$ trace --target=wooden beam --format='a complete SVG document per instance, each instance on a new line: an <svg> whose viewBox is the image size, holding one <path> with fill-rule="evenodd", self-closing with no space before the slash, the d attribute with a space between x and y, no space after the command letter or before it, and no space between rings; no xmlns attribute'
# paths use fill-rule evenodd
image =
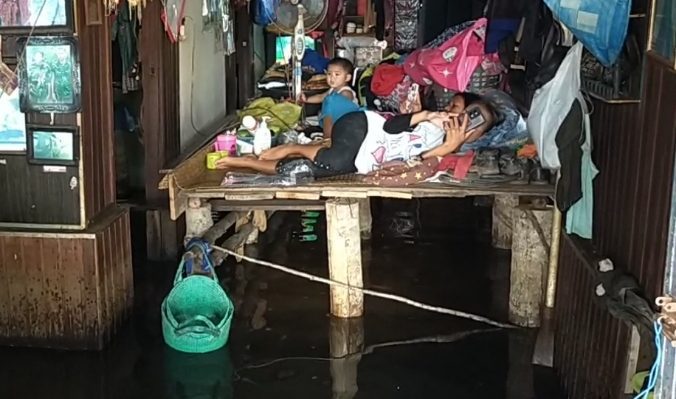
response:
<svg viewBox="0 0 676 399"><path fill-rule="evenodd" d="M212 216L212 211L210 203L203 201L198 198L191 198L189 201L189 205L186 211L186 231L185 242L186 242L195 237L202 237L214 224Z"/></svg>
<svg viewBox="0 0 676 399"><path fill-rule="evenodd" d="M360 213L359 217L361 238L364 240L368 240L371 238L372 230L372 219L370 199L366 198L367 199L359 199L359 209Z"/></svg>
<svg viewBox="0 0 676 399"><path fill-rule="evenodd" d="M229 229L234 225L237 220L244 216L244 212L230 212L224 217L216 223L207 231L203 234L203 238L211 244L213 244L221 237L226 234Z"/></svg>
<svg viewBox="0 0 676 399"><path fill-rule="evenodd" d="M154 204L166 201L166 194L162 193L159 188L162 177L160 170L164 168L166 162L178 155L179 130L178 93L178 46L170 43L166 36L163 24L160 17L163 11L163 3L150 1L144 10L145 16L141 32L139 36L139 56L143 65L142 71L143 97L143 111L141 115L141 125L143 129L145 154L145 189L147 201Z"/></svg>
<svg viewBox="0 0 676 399"><path fill-rule="evenodd" d="M326 204L329 268L330 279L361 288L363 284L359 214L359 202L354 199L331 199ZM331 286L330 291L331 314L341 318L358 317L363 314L363 293L357 290L335 286Z"/></svg>
<svg viewBox="0 0 676 399"><path fill-rule="evenodd" d="M211 202L213 211L247 211L252 210L273 211L290 211L325 210L325 201L321 200L312 201L310 200L262 200L240 201L212 200Z"/></svg>
<svg viewBox="0 0 676 399"><path fill-rule="evenodd" d="M242 248L255 232L264 231L258 218L254 217L252 220L239 226L236 233L224 241L222 246L236 252L239 248ZM238 221L241 221L246 214L245 212L231 212L218 222L214 226L210 231L205 234L205 239L208 239L210 243L213 243L226 233L228 229ZM213 265L218 266L226 259L228 255L219 251L214 251L211 256ZM265 212L266 219L269 219L275 212Z"/></svg>
<svg viewBox="0 0 676 399"><path fill-rule="evenodd" d="M182 189L177 186L176 179L174 175L166 176L168 182L169 202L170 216L172 220L177 220L185 211L187 209L188 197Z"/></svg>
<svg viewBox="0 0 676 399"><path fill-rule="evenodd" d="M181 246L179 243L181 241L178 235L176 223L171 220L168 209L153 209L145 211L146 219L146 237L147 255L148 259L154 261L175 260L179 254L178 251Z"/></svg>
<svg viewBox="0 0 676 399"><path fill-rule="evenodd" d="M361 353L364 347L364 335L363 318L348 318L350 319L332 317L330 320L330 329L329 333L331 358L330 363L330 370L332 381L333 398L353 398L358 391L358 366L362 356Z"/></svg>
<svg viewBox="0 0 676 399"><path fill-rule="evenodd" d="M513 230L511 270L509 304L509 321L523 327L539 327L541 322L541 313L545 298L545 288L551 238L552 212L548 209L532 209L526 206L515 208L513 214Z"/></svg>
<svg viewBox="0 0 676 399"><path fill-rule="evenodd" d="M493 247L501 249L509 249L512 247L513 209L519 205L519 197L512 195L495 195L492 211L492 243Z"/></svg>
<svg viewBox="0 0 676 399"><path fill-rule="evenodd" d="M247 102L252 98L254 93L253 61L253 35L251 19L248 6L235 11L236 43L236 54L235 52L237 71L238 109L244 108Z"/></svg>

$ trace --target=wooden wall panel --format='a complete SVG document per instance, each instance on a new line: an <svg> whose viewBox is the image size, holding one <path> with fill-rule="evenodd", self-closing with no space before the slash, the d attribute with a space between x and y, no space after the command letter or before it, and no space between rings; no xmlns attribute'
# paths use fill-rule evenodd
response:
<svg viewBox="0 0 676 399"><path fill-rule="evenodd" d="M158 186L162 176L159 171L164 168L167 162L178 156L180 146L178 100L179 91L178 86L178 44L172 44L167 37L160 17L162 10L162 2L148 2L144 12L144 18L139 40L139 53L142 64L143 104L141 115L141 125L143 130L145 153L145 179L146 201L153 206L166 206L166 199L167 193L159 190Z"/></svg>
<svg viewBox="0 0 676 399"><path fill-rule="evenodd" d="M128 209L116 208L82 233L38 233L0 232L0 344L72 349L102 349L128 316L133 303L133 284Z"/></svg>
<svg viewBox="0 0 676 399"><path fill-rule="evenodd" d="M10 156L0 155L0 159L7 159L7 165L0 164L0 187L9 187L0 196L0 201L5 209L0 212L0 223L20 223L50 225L85 225L105 209L115 203L115 185L112 90L110 31L108 23L87 26L85 15L85 2L76 1L76 33L79 38L82 88L82 106L80 114L54 114L54 126L71 126L80 125L82 169L68 168L67 174L44 173L41 167L27 164L25 156ZM16 65L18 53L23 50L16 48L16 37L26 35L3 35L2 47L4 60L12 66ZM49 114L30 113L26 115L26 123L47 125L52 122ZM76 190L66 188L73 175L79 180ZM81 209L84 205L85 220L81 220ZM84 204L79 191L84 186Z"/></svg>
<svg viewBox="0 0 676 399"><path fill-rule="evenodd" d="M85 210L87 220L91 221L102 211L116 202L115 153L113 122L112 73L110 26L110 21L105 19L103 24L95 25L87 25L85 1L76 1L77 29L80 45L80 53L82 88L81 130L83 151L82 156L84 172Z"/></svg>
<svg viewBox="0 0 676 399"><path fill-rule="evenodd" d="M8 155L0 155L0 205L0 223L21 223L67 225L80 226L80 189L79 184L71 190L70 182L73 177L79 180L80 173L77 167L67 167L65 173L45 173L42 165L29 165L24 154Z"/></svg>

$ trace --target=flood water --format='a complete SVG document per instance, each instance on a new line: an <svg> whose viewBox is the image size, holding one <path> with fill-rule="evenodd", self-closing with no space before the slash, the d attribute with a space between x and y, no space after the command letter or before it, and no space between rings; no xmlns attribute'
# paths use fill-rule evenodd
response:
<svg viewBox="0 0 676 399"><path fill-rule="evenodd" d="M0 398L174 398L178 399L281 398L423 398L557 399L561 397L551 370L530 365L535 333L528 330L502 330L468 320L437 314L381 299L366 297L364 317L347 321L329 317L328 286L230 259L218 271L237 307L229 344L221 350L203 355L182 354L167 348L162 341L159 306L171 285L176 263L153 263L141 260L135 262L135 312L132 320L102 353L68 352L18 348L0 348ZM490 208L475 206L471 200L426 200L422 201L387 201L375 203L373 240L363 244L364 286L439 306L448 307L505 321L509 278L509 253L490 248ZM248 249L246 254L322 276L327 276L326 245L323 220L317 225L318 241L302 243L294 233L301 230L300 213L277 213L270 219L268 231L260 237L259 244Z"/></svg>

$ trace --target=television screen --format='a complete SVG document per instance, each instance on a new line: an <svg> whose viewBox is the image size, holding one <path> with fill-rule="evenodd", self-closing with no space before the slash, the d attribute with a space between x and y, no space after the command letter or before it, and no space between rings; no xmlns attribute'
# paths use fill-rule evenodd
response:
<svg viewBox="0 0 676 399"><path fill-rule="evenodd" d="M287 64L291 56L291 48L292 36L281 36L276 38L276 63ZM305 36L305 42L306 48L315 49L315 40L308 36Z"/></svg>

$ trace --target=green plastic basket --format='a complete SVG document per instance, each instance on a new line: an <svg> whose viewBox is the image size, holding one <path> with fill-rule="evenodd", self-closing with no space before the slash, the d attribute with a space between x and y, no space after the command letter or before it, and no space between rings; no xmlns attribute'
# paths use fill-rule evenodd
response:
<svg viewBox="0 0 676 399"><path fill-rule="evenodd" d="M184 268L185 262L181 261L176 274L173 288L164 300L161 307L163 337L167 345L181 352L194 353L204 353L214 351L226 345L229 337L229 332L234 310L232 302L220 285L212 268L210 276L200 275L191 275L184 278Z"/></svg>

